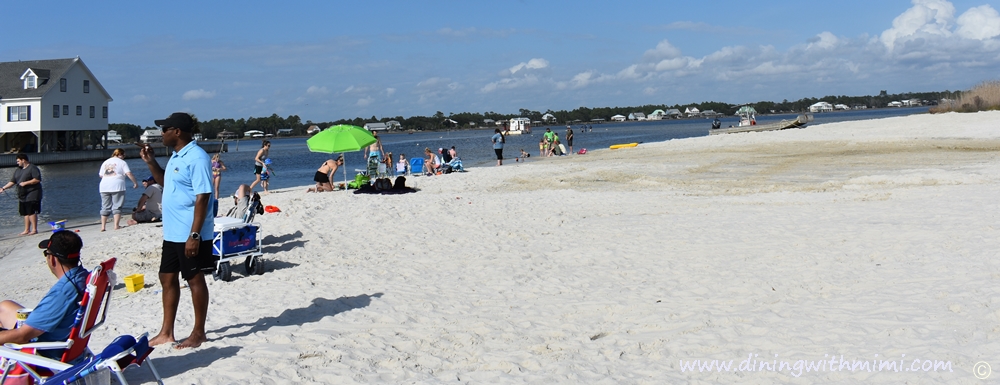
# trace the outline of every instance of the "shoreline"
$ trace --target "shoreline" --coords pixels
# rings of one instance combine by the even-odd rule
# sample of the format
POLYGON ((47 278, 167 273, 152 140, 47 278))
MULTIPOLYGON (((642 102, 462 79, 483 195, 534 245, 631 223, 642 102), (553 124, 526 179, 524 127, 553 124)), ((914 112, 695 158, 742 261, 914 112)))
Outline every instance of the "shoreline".
MULTIPOLYGON (((1000 349, 999 300, 986 292, 1000 272, 1000 228, 996 221, 1000 180, 1000 111, 970 114, 925 115, 813 125, 803 129, 679 139, 538 162, 512 163, 444 177, 406 178, 420 192, 400 195, 357 195, 348 192, 304 193, 304 187, 283 188, 261 198, 282 212, 256 216, 264 235, 265 274, 248 276, 237 266, 231 283, 209 280, 208 342, 194 350, 157 349, 151 357, 167 382, 210 384, 247 383, 430 383, 455 381, 493 383, 590 383, 733 382, 733 373, 681 372, 678 361, 699 359, 744 360, 748 353, 792 361, 822 359, 826 353, 856 359, 914 357, 952 362, 953 372, 813 372, 801 374, 815 382, 949 382, 972 377, 972 366, 1000 349)), ((118 257, 117 277, 145 273, 146 288, 136 293, 114 290, 108 323, 94 334, 90 348, 102 348, 117 334, 155 333, 161 325, 157 273, 162 228, 145 224, 100 234, 95 226, 80 228, 85 266, 91 267, 108 255, 118 257)), ((0 240, 0 259, 11 278, 0 288, 0 297, 35 304, 55 280, 38 263, 37 236, 0 240)), ((185 336, 192 325, 190 297, 182 292, 177 321, 177 336, 185 336)), ((787 373, 743 373, 749 382, 786 382, 787 373)), ((130 383, 151 383, 147 370, 126 371, 130 383)))

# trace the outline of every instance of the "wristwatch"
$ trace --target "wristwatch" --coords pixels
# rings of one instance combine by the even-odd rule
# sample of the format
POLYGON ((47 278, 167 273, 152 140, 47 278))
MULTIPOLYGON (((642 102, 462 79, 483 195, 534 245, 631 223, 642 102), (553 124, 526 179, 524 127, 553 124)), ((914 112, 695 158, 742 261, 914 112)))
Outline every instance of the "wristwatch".
POLYGON ((196 241, 200 241, 201 239, 200 233, 196 232, 192 232, 190 236, 190 238, 196 240, 196 241))

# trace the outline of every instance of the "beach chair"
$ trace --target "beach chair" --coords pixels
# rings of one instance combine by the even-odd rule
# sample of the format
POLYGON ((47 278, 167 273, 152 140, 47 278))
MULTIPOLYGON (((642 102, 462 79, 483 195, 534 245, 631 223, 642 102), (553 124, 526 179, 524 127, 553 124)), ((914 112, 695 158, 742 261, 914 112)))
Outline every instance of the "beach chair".
POLYGON ((226 216, 228 217, 240 219, 245 223, 252 223, 255 215, 264 213, 264 211, 260 196, 257 192, 254 192, 248 196, 238 198, 236 205, 229 210, 226 216))
POLYGON ((12 376, 24 379, 24 384, 30 384, 36 381, 40 383, 43 377, 51 376, 55 372, 68 369, 72 365, 66 364, 82 357, 92 356, 88 349, 89 339, 93 331, 104 324, 110 302, 110 293, 117 282, 113 270, 117 258, 111 258, 93 269, 88 276, 86 287, 82 296, 74 325, 71 330, 67 341, 51 342, 41 342, 22 344, 6 344, 0 348, 0 357, 6 362, 0 369, 3 373, 0 377, 0 384, 4 384, 12 376), (36 355, 38 351, 61 349, 63 353, 58 361, 36 355))
POLYGON ((424 158, 410 158, 410 173, 413 175, 422 175, 424 166, 424 158))
POLYGON ((369 156, 367 163, 366 173, 371 180, 383 177, 385 173, 385 165, 378 156, 369 156))
POLYGON ((148 345, 148 335, 144 334, 137 339, 129 335, 123 335, 118 337, 100 353, 49 378, 43 385, 64 385, 69 384, 105 370, 115 373, 119 384, 128 385, 123 373, 125 369, 133 365, 137 366, 148 366, 158 384, 163 385, 162 379, 148 355, 155 349, 148 345))

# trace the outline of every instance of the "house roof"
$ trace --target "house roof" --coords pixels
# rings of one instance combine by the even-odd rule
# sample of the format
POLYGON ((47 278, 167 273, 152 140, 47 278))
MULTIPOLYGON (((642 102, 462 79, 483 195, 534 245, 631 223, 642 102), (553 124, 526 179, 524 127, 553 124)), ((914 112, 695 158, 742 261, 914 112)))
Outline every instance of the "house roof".
POLYGON ((0 62, 0 98, 7 99, 32 98, 40 98, 53 88, 58 86, 57 79, 62 78, 67 71, 78 63, 93 81, 92 86, 101 92, 111 101, 110 96, 93 74, 79 58, 70 58, 68 59, 34 60, 30 61, 0 62), (20 77, 29 69, 39 77, 37 87, 33 89, 24 89, 24 84, 20 77))

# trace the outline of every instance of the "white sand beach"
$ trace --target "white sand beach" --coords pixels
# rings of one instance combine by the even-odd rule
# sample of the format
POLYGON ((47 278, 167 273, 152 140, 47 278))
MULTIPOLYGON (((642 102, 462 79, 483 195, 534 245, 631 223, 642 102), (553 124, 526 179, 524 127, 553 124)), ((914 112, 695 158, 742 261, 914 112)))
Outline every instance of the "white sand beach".
MULTIPOLYGON (((407 179, 420 192, 402 195, 306 194, 305 187, 278 191, 262 198, 282 212, 257 216, 265 235, 266 274, 245 277, 240 265, 232 282, 209 281, 208 342, 194 350, 159 348, 151 355, 167 384, 517 383, 546 384, 778 383, 980 383, 972 369, 980 360, 1000 368, 1000 112, 916 116, 817 125, 795 130, 692 138, 614 150, 473 169, 466 173, 407 179), (827 361, 822 370, 735 370, 746 358, 765 362, 827 361), (897 370, 843 370, 840 359, 895 361, 897 370), (690 370, 681 361, 707 360, 735 361, 730 372, 690 370), (950 369, 924 371, 923 360, 951 362, 950 369)), ((157 333, 162 318, 157 272, 162 229, 152 224, 101 233, 96 226, 79 227, 87 267, 116 256, 118 276, 145 273, 146 288, 136 293, 115 290, 108 323, 90 342, 98 350, 119 334, 157 333)), ((54 281, 35 246, 43 235, 0 242, 0 296, 33 306, 54 281)), ((182 293, 176 337, 189 333, 193 316, 188 291, 182 293)), ((143 368, 125 372, 132 383, 152 383, 152 376, 143 368)))

